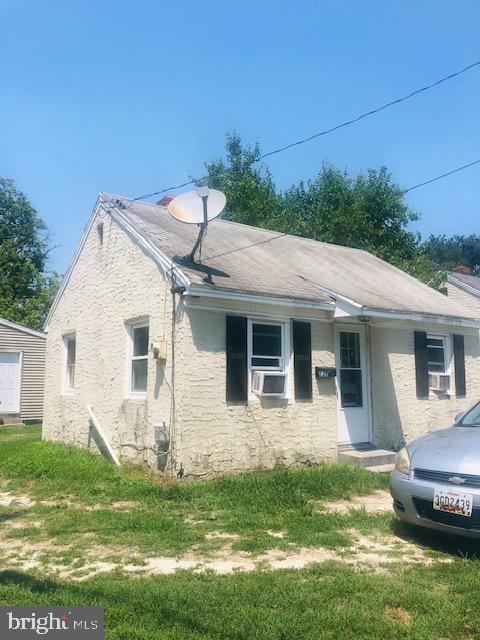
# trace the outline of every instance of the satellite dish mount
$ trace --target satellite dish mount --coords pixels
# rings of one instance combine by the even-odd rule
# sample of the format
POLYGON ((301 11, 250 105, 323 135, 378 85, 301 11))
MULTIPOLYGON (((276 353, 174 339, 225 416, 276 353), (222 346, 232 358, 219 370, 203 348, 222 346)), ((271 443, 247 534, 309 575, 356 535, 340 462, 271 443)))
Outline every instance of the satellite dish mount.
POLYGON ((168 208, 170 214, 176 219, 182 222, 190 224, 196 224, 200 226, 198 237, 190 253, 182 258, 181 262, 186 264, 195 262, 195 255, 201 248, 207 229, 209 221, 217 217, 224 209, 226 202, 226 196, 221 192, 204 186, 200 186, 194 191, 188 192, 176 197, 169 203, 168 208))
POLYGON ((209 191, 208 187, 201 187, 196 190, 197 195, 201 198, 202 202, 203 214, 203 221, 200 225, 200 229, 198 237, 189 255, 184 257, 186 262, 195 262, 195 254, 199 248, 201 253, 201 247, 207 230, 208 222, 208 207, 207 203, 209 195, 209 191))

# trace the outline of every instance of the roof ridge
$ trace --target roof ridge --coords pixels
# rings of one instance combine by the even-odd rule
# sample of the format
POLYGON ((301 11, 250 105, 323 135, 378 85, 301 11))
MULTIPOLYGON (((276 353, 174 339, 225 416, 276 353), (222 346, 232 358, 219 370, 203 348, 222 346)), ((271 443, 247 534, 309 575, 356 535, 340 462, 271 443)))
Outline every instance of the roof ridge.
MULTIPOLYGON (((348 251, 362 252, 370 255, 374 255, 369 250, 324 241, 293 234, 260 227, 218 217, 213 220, 226 224, 239 226, 261 231, 279 237, 283 236, 293 238, 297 240, 305 241, 347 250, 348 251)), ((124 196, 118 196, 114 194, 103 194, 108 196, 127 200, 133 203, 137 203, 154 207, 169 210, 165 205, 159 205, 155 203, 132 199, 124 196)))

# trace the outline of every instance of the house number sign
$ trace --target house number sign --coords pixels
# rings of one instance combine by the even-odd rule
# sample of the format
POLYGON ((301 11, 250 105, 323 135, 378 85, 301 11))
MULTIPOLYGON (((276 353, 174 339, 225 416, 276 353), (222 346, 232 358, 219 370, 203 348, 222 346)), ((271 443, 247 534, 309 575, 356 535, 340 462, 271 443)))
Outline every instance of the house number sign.
POLYGON ((320 379, 336 377, 336 368, 332 367, 316 367, 315 370, 315 378, 320 379))

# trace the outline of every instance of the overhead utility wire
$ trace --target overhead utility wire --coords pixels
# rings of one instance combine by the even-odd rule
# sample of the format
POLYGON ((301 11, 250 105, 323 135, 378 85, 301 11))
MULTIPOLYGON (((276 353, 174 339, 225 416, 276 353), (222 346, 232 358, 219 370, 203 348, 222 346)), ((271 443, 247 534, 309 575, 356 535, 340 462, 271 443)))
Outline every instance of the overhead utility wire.
MULTIPOLYGON (((207 260, 221 257, 259 245, 274 241, 289 234, 286 233, 279 233, 279 234, 252 244, 247 245, 218 254, 206 257, 207 260)), ((480 163, 480 159, 457 168, 453 170, 403 190, 401 193, 404 194, 410 191, 425 185, 436 181, 472 166, 480 163)))
POLYGON ((404 194, 412 190, 439 180, 443 178, 480 163, 480 159, 479 159, 472 162, 445 173, 423 182, 403 190, 404 194))
MULTIPOLYGON (((358 116, 335 126, 266 153, 253 160, 248 166, 255 164, 266 158, 280 153, 293 147, 301 145, 342 128, 346 127, 388 108, 405 101, 421 93, 431 89, 458 76, 475 67, 480 66, 480 60, 479 60, 430 84, 416 90, 404 96, 389 102, 377 108, 373 109, 358 116)), ((212 176, 207 175, 200 178, 194 179, 147 194, 142 195, 132 199, 133 202, 146 199, 185 187, 207 179, 212 176)))

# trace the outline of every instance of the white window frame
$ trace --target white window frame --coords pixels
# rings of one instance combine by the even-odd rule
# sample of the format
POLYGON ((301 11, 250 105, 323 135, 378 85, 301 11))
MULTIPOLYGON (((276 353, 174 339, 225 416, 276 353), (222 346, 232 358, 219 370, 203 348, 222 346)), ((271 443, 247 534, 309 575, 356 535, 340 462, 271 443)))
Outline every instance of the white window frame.
MULTIPOLYGON (((254 395, 252 391, 252 380, 254 371, 279 372, 287 375, 284 398, 289 398, 289 379, 290 349, 290 321, 268 320, 264 318, 260 319, 253 317, 247 319, 247 357, 248 379, 248 390, 249 398, 252 398, 254 395), (281 327, 281 367, 252 366, 253 350, 253 324, 274 325, 281 327)), ((256 356, 264 358, 266 356, 256 356)))
POLYGON ((126 374, 125 385, 125 394, 127 399, 137 399, 142 400, 147 397, 148 383, 148 370, 149 350, 147 347, 147 354, 144 356, 133 356, 133 340, 134 330, 141 328, 148 327, 150 333, 149 321, 147 320, 127 322, 126 374), (147 388, 145 391, 141 391, 132 389, 132 364, 134 360, 147 360, 147 388))
POLYGON ((77 370, 77 337, 75 332, 62 335, 63 341, 63 354, 62 377, 62 391, 63 395, 73 395, 75 391, 76 387, 75 383, 77 370), (75 341, 75 361, 73 365, 74 371, 73 379, 74 378, 73 386, 70 385, 69 367, 68 360, 68 343, 73 340, 75 341))
MULTIPOLYGON (((430 339, 442 340, 443 344, 445 364, 445 372, 433 371, 428 370, 428 374, 451 375, 451 353, 450 340, 448 335, 443 334, 439 334, 427 333, 427 340, 430 339)), ((436 348, 435 346, 430 348, 436 348)), ((428 348, 426 353, 428 354, 428 348)), ((428 355, 427 359, 428 362, 428 355)))
MULTIPOLYGON (((450 336, 445 334, 441 334, 427 333, 427 339, 441 339, 443 343, 445 363, 445 372, 432 371, 428 370, 428 375, 445 375, 449 376, 450 382, 449 387, 443 391, 444 394, 451 395, 452 391, 452 350, 450 342, 450 336)), ((435 396, 436 391, 430 387, 429 392, 432 396, 435 396)), ((428 355, 427 357, 427 363, 428 361, 428 355)))

